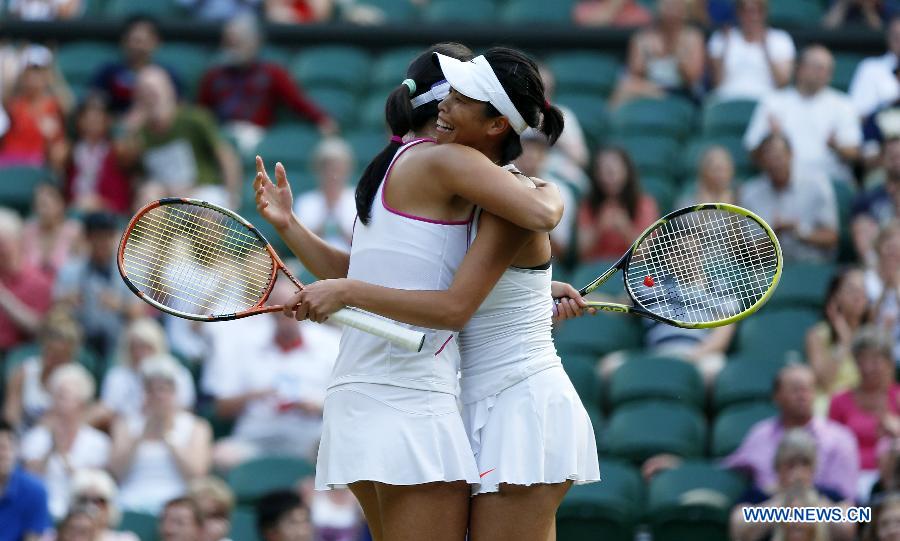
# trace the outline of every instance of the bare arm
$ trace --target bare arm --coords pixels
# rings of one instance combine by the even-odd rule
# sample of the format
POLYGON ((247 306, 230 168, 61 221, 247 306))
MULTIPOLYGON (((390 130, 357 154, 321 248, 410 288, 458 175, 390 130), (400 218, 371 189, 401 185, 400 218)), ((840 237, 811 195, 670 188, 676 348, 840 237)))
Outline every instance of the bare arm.
POLYGON ((188 481, 204 475, 209 471, 211 460, 211 446, 212 434, 211 429, 206 420, 196 417, 190 440, 187 446, 183 447, 172 445, 168 438, 163 438, 166 446, 172 455, 179 471, 188 481))
POLYGON ((267 396, 274 392, 269 389, 259 391, 253 391, 232 397, 224 398, 219 398, 215 400, 215 411, 218 416, 228 419, 234 419, 241 413, 246 406, 248 402, 267 396))
POLYGON ((15 372, 11 379, 8 381, 7 386, 3 413, 6 420, 14 426, 18 426, 21 422, 22 418, 22 391, 24 380, 24 369, 20 366, 15 372))
POLYGON ((726 325, 712 330, 705 340, 696 348, 691 353, 691 357, 695 359, 699 359, 706 355, 717 353, 724 353, 728 348, 734 335, 736 329, 736 325, 726 325))
POLYGON ((822 227, 819 227, 807 235, 803 236, 800 240, 818 247, 825 248, 833 248, 838 243, 838 234, 834 229, 822 227))
POLYGON ((21 301, 5 287, 0 284, 0 310, 3 310, 16 326, 29 335, 34 335, 38 329, 41 322, 41 318, 40 314, 21 301))
POLYGON ((134 455, 141 440, 140 436, 135 437, 131 435, 124 421, 119 421, 114 426, 112 432, 112 443, 108 468, 111 473, 121 482, 125 475, 131 468, 134 455))
POLYGON ((402 290, 378 286, 355 280, 327 281, 312 284, 299 293, 287 306, 300 305, 296 315, 300 320, 308 315, 311 319, 320 320, 342 306, 354 306, 399 321, 434 329, 461 329, 480 305, 513 260, 531 233, 489 214, 483 214, 475 240, 459 268, 449 289, 441 291, 402 290))

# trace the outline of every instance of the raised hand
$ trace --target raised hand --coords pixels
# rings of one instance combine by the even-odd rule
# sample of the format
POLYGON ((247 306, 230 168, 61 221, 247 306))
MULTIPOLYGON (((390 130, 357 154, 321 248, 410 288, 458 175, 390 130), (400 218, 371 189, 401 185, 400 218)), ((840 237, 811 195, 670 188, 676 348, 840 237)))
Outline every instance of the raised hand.
POLYGON ((290 223, 293 212, 293 198, 283 165, 279 162, 275 168, 276 183, 272 182, 265 168, 262 158, 257 155, 256 160, 257 173, 254 182, 254 186, 257 208, 261 216, 276 228, 285 229, 290 223))

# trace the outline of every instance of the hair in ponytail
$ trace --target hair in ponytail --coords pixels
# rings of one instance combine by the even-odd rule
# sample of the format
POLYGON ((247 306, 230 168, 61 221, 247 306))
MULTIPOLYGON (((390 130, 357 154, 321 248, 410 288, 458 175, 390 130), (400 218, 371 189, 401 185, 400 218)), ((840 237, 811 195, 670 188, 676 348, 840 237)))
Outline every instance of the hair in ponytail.
POLYGON ((428 122, 436 118, 438 113, 438 102, 430 102, 413 109, 410 100, 414 97, 430 90, 431 86, 444 79, 442 72, 432 59, 433 53, 437 52, 461 60, 470 60, 473 52, 467 47, 458 43, 442 43, 433 46, 413 60, 406 72, 406 78, 412 80, 414 85, 401 84, 390 93, 385 104, 385 119, 392 136, 387 146, 373 158, 364 171, 356 187, 355 198, 358 217, 363 224, 368 224, 375 195, 397 151, 402 145, 401 138, 411 131, 419 130, 428 122), (416 89, 413 93, 411 86, 416 89))
MULTIPOLYGON (((495 47, 486 51, 484 55, 513 104, 530 127, 537 129, 545 135, 551 145, 555 144, 564 129, 564 120, 562 112, 547 101, 543 82, 540 76, 539 69, 534 60, 518 50, 505 47, 495 47)), ((510 129, 502 147, 501 163, 508 163, 519 157, 522 152, 520 137, 514 130, 510 129)), ((502 116, 489 102, 486 106, 486 115, 491 116, 502 116)))

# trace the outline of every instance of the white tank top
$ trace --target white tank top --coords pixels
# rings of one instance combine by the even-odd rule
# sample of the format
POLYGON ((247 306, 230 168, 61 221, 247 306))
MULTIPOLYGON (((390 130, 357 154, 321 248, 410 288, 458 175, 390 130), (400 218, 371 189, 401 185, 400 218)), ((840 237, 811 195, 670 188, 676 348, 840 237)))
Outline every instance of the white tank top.
MULTIPOLYGON (((455 222, 444 222, 414 216, 389 208, 384 195, 393 165, 402 153, 415 145, 433 141, 429 139, 418 139, 405 144, 398 150, 375 196, 368 226, 357 220, 353 231, 348 277, 381 286, 409 290, 447 290, 467 250, 472 219, 455 222)), ((348 383, 371 383, 456 394, 459 353, 455 332, 428 329, 402 324, 426 333, 426 341, 421 353, 410 352, 392 345, 383 339, 349 327, 344 327, 337 359, 328 389, 348 383)))
MULTIPOLYGON (((561 364, 552 337, 552 307, 551 284, 552 268, 536 270, 510 267, 505 272, 461 332, 459 338, 461 358, 461 400, 464 404, 474 402, 496 394, 538 372, 561 364)), ((472 229, 477 229, 477 218, 472 229)))

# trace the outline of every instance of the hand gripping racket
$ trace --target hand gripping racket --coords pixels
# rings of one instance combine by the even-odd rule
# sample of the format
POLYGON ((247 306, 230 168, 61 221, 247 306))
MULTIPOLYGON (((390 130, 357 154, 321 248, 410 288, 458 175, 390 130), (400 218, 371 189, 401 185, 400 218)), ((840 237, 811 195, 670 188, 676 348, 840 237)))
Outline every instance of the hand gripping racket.
POLYGON ((629 250, 615 265, 579 291, 582 296, 589 294, 619 271, 623 271, 625 289, 634 305, 589 301, 587 305, 603 311, 635 314, 682 328, 706 328, 722 326, 741 320, 759 309, 772 295, 780 279, 783 263, 780 245, 771 227, 757 215, 743 208, 731 204, 713 203, 684 208, 664 216, 642 233, 629 250))
MULTIPOLYGON (((234 212, 204 201, 178 198, 167 198, 147 204, 131 220, 120 242, 118 253, 118 267, 123 280, 137 296, 162 311, 183 318, 201 321, 225 321, 282 310, 284 306, 263 306, 274 286, 277 272, 281 270, 298 288, 304 287, 287 269, 270 244, 251 224, 234 212)), ((338 322, 381 337, 412 351, 421 351, 425 335, 381 317, 353 308, 344 308, 329 316, 338 322)))

